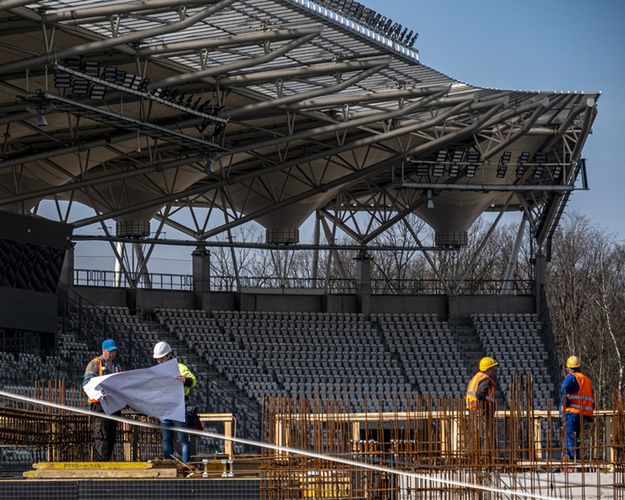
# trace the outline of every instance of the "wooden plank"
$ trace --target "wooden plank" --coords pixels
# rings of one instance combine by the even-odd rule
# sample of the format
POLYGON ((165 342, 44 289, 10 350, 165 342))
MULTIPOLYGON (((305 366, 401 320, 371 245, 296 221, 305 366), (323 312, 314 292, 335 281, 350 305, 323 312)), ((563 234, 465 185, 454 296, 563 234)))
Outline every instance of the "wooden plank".
POLYGON ((24 472, 24 477, 32 479, 85 479, 89 478, 100 479, 122 479, 172 477, 177 477, 177 469, 77 469, 38 469, 24 472))
POLYGON ((153 468, 153 464, 149 462, 41 462, 33 464, 33 469, 87 469, 91 470, 102 469, 149 469, 153 468))

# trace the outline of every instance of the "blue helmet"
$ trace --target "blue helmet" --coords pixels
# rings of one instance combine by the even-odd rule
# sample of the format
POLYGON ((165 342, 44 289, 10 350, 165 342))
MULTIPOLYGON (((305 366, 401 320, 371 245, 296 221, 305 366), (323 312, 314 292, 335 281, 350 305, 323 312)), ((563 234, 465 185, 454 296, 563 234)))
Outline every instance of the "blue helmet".
POLYGON ((118 348, 117 344, 116 343, 113 339, 107 339, 103 341, 102 346, 102 350, 111 351, 117 350, 118 348))

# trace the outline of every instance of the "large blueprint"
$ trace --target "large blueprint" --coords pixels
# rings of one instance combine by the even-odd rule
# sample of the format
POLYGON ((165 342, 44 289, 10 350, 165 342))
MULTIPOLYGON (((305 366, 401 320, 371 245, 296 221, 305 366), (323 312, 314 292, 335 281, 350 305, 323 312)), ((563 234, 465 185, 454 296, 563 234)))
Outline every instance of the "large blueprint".
POLYGON ((128 406, 143 414, 163 419, 168 419, 179 421, 185 421, 185 404, 182 383, 175 378, 179 375, 178 363, 175 358, 166 362, 147 368, 128 371, 92 378, 83 388, 90 399, 99 399, 105 413, 110 414, 128 406))

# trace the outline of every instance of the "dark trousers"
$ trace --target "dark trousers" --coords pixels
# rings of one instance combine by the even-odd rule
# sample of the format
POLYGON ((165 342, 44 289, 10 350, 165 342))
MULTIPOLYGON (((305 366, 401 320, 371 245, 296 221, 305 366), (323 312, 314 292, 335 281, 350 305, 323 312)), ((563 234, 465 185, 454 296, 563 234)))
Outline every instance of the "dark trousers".
MULTIPOLYGON (((94 417, 93 420, 93 461, 111 461, 117 434, 117 422, 112 420, 94 417)), ((104 412, 100 403, 91 403, 90 406, 91 411, 102 413, 104 412)))

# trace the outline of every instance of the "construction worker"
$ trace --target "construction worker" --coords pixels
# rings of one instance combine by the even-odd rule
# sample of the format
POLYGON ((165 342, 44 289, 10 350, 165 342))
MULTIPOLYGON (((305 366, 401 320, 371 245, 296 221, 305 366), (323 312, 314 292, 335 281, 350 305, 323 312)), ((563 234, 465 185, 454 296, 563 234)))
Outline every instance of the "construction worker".
POLYGON ((480 409, 480 402, 492 403, 494 409, 495 395, 495 383, 494 379, 498 364, 492 357, 485 357, 480 360, 479 369, 469 382, 466 394, 466 408, 471 411, 476 411, 480 409))
POLYGON ((595 405, 593 388, 592 383, 589 377, 580 372, 581 364, 578 356, 571 356, 567 359, 566 366, 566 376, 562 382, 560 394, 561 404, 561 416, 563 417, 566 430, 566 443, 563 443, 563 449, 567 450, 569 459, 577 460, 580 458, 579 445, 579 440, 583 427, 584 422, 592 422, 595 405))
MULTIPOLYGON (((184 422, 169 420, 162 420, 163 428, 162 432, 164 452, 164 458, 168 459, 172 458, 173 448, 173 432, 170 427, 188 427, 188 423, 189 417, 187 416, 184 422)), ((182 363, 178 362, 179 375, 175 378, 184 384, 185 407, 190 393, 197 383, 197 379, 187 366, 182 363)), ((172 347, 166 342, 161 341, 154 346, 153 357, 159 364, 169 360, 173 359, 172 347)), ((182 462, 187 463, 190 457, 190 444, 189 435, 184 432, 177 432, 177 436, 182 448, 182 462)))
MULTIPOLYGON (((112 420, 95 417, 93 420, 93 457, 94 461, 110 461, 112 456, 117 434, 117 422, 112 420)), ((86 367, 83 380, 83 385, 86 385, 93 377, 106 375, 121 372, 122 370, 121 366, 116 358, 118 347, 116 343, 113 339, 107 339, 102 342, 101 347, 102 351, 101 355, 91 360, 86 367)), ((89 399, 90 410, 100 413, 105 413, 99 400, 95 400, 89 399)))
POLYGON ((484 463, 494 458, 495 434, 494 418, 495 402, 495 383, 494 379, 498 364, 492 357, 485 357, 480 360, 479 369, 473 376, 468 385, 466 395, 466 406, 472 416, 467 421, 469 427, 466 432, 467 437, 466 448, 468 453, 480 458, 484 463))

